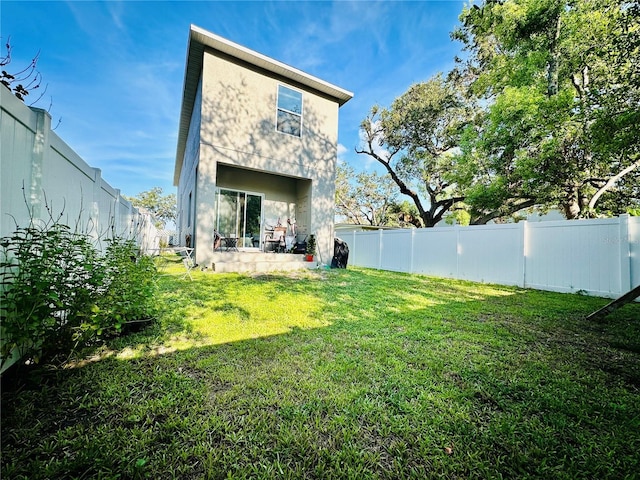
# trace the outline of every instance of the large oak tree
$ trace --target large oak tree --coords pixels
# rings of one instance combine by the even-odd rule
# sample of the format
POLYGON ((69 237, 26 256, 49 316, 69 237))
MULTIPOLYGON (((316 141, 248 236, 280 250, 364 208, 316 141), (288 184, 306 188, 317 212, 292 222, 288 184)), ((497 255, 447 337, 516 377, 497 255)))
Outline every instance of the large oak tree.
POLYGON ((467 82, 469 96, 486 104, 485 112, 474 125, 467 127, 461 145, 463 154, 456 178, 475 217, 486 220, 498 215, 508 215, 525 206, 559 207, 568 219, 590 216, 604 210, 619 214, 638 199, 640 99, 638 84, 639 32, 638 3, 621 0, 487 0, 482 6, 472 5, 465 8, 461 16, 462 25, 452 36, 464 43, 468 56, 457 71, 458 78, 467 82))
POLYGON ((421 226, 431 227, 439 223, 455 204, 463 199, 450 180, 450 173, 455 167, 456 160, 455 149, 459 142, 459 136, 470 114, 470 110, 453 83, 440 74, 427 81, 413 85, 388 108, 374 106, 361 124, 362 144, 355 152, 371 157, 383 166, 402 194, 408 196, 416 207, 421 226))

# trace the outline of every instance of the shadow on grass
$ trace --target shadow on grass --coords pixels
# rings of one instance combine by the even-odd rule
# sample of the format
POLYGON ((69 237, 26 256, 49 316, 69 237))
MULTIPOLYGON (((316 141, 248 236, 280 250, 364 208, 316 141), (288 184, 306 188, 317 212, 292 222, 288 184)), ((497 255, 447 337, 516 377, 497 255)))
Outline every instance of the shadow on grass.
POLYGON ((115 353, 130 349, 130 355, 114 354, 90 365, 52 373, 55 379, 38 388, 2 393, 2 478, 100 477, 118 474, 129 478, 622 478, 637 472, 640 305, 630 305, 601 324, 587 323, 583 318, 604 300, 360 269, 257 276, 195 274, 192 282, 167 277, 160 285, 168 322, 110 345, 115 353))

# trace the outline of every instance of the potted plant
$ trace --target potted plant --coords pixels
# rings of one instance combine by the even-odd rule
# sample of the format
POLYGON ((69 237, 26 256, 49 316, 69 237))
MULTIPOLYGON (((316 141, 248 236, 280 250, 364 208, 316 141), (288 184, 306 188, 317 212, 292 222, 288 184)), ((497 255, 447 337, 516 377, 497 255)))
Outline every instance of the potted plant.
POLYGON ((306 252, 306 261, 310 262, 314 260, 314 256, 316 253, 316 241, 315 237, 312 233, 307 240, 306 252))

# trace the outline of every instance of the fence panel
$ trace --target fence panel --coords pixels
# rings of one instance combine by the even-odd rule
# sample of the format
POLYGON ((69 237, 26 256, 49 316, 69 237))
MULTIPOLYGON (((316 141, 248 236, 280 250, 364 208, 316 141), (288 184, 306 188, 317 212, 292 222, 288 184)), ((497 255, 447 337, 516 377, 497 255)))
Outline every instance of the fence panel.
POLYGON ((523 252, 524 238, 524 223, 516 224, 492 225, 477 226, 472 228, 464 227, 458 228, 458 278, 472 281, 523 286, 524 270, 523 252))
POLYGON ((409 272, 411 268, 411 230, 390 230, 386 231, 380 230, 380 236, 381 240, 380 245, 381 249, 380 258, 380 269, 387 270, 405 272, 409 272))
MULTIPOLYGON (((98 212, 94 205, 94 191, 96 187, 96 178, 99 179, 100 172, 86 164, 71 148, 56 135, 52 131, 49 135, 49 144, 46 155, 43 161, 42 178, 37 180, 42 195, 46 197, 46 201, 54 215, 63 214, 61 221, 70 226, 76 228, 78 232, 89 234, 98 239, 94 217, 98 212)), ((41 217, 45 216, 43 211, 41 217)))
POLYGON ((629 217, 629 241, 630 273, 631 282, 630 285, 630 289, 640 285, 640 217, 629 217))
MULTIPOLYGON (((29 219, 29 215, 25 198, 29 201, 32 163, 24 159, 31 159, 35 143, 37 121, 35 112, 27 108, 6 110, 5 103, 6 90, 3 86, 0 90, 0 151, 0 186, 2 214, 0 220, 0 236, 4 236, 14 231, 17 223, 22 226, 29 219)), ((7 103, 15 104, 22 103, 9 94, 7 103)))
POLYGON ((526 286, 539 289, 567 292, 583 291, 589 294, 608 297, 617 295, 625 289, 621 277, 620 244, 629 242, 627 238, 620 238, 620 221, 616 218, 603 220, 563 221, 541 222, 529 225, 526 254, 526 286))
POLYGON ((350 247, 349 262, 361 266, 371 268, 379 268, 379 258, 380 246, 379 241, 380 237, 378 232, 354 232, 353 237, 350 247))
POLYGON ((413 257, 413 265, 412 272, 415 273, 446 278, 457 278, 457 228, 443 228, 434 229, 420 229, 414 230, 413 257))

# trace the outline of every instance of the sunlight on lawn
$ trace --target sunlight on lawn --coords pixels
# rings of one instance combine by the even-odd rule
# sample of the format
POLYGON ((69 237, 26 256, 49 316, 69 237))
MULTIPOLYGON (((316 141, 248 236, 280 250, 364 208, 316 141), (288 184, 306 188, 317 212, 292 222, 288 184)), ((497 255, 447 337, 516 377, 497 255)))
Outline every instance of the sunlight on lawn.
POLYGON ((392 280, 388 272, 367 271, 367 275, 359 278, 357 288, 346 277, 314 271, 299 272, 291 275, 262 275, 252 276, 229 274, 219 275, 208 272, 193 271, 193 281, 182 278, 183 270, 180 264, 172 261, 161 268, 159 307, 160 311, 159 320, 163 334, 133 344, 104 347, 91 358, 73 365, 77 366, 110 357, 124 360, 162 355, 190 349, 286 334, 295 329, 314 329, 329 326, 338 318, 344 321, 359 323, 385 316, 414 317, 418 323, 434 316, 441 318, 444 306, 449 313, 462 309, 459 314, 479 309, 488 298, 514 296, 519 290, 483 284, 473 284, 473 288, 466 289, 451 285, 446 281, 437 281, 429 277, 401 275, 392 280), (320 281, 331 293, 323 299, 313 285, 320 281), (397 282, 406 280, 401 286, 397 282))
MULTIPOLYGON (((437 295, 430 294, 425 289, 425 285, 421 285, 420 288, 413 288, 395 294, 403 300, 398 305, 398 310, 417 310, 427 307, 447 304, 484 301, 491 297, 505 297, 514 295, 518 292, 501 288, 490 285, 476 284, 474 287, 474 292, 463 292, 459 290, 453 290, 449 292, 442 289, 437 289, 437 295)), ((429 281, 425 278, 424 281, 429 281)))
POLYGON ((318 297, 306 292, 277 288, 268 281, 253 280, 247 277, 225 277, 225 287, 221 288, 221 277, 208 273, 194 272, 194 282, 179 282, 179 288, 172 288, 163 294, 163 301, 172 306, 165 316, 171 317, 182 325, 182 330, 163 340, 161 345, 141 344, 124 348, 107 356, 115 354, 117 359, 125 359, 161 355, 179 350, 241 341, 289 333, 294 329, 310 329, 328 326, 329 322, 323 319, 321 313, 322 302, 318 297))
POLYGON ((192 306, 188 311, 188 320, 197 339, 209 345, 225 343, 287 333, 294 328, 307 329, 323 327, 329 325, 318 316, 321 304, 319 299, 307 294, 284 292, 272 296, 268 298, 258 291, 259 287, 250 287, 243 291, 237 292, 237 296, 230 302, 211 301, 203 306, 192 306))

